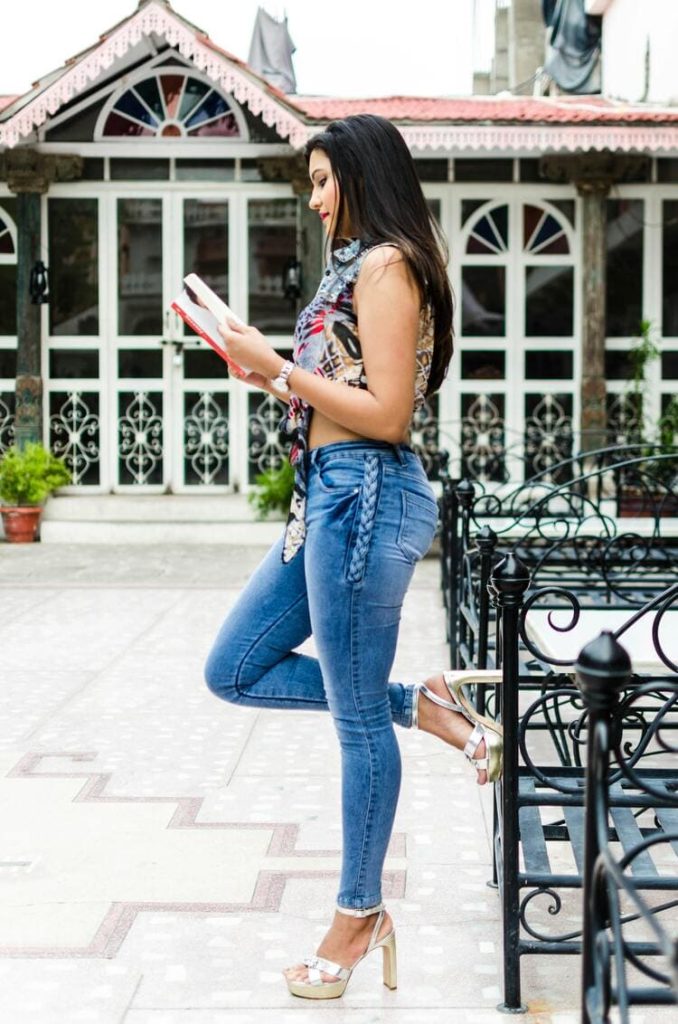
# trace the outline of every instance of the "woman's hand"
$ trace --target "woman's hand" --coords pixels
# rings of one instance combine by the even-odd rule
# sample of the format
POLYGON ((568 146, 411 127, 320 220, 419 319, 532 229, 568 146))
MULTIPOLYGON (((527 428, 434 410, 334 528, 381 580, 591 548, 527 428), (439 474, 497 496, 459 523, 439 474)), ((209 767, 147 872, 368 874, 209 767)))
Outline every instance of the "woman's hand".
POLYGON ((238 324, 231 320, 227 320, 218 327, 227 354, 238 364, 250 371, 248 382, 260 387, 264 384, 256 379, 257 375, 269 381, 277 376, 284 361, 266 340, 259 330, 250 325, 238 324))
POLYGON ((282 401, 289 404, 289 392, 284 394, 273 387, 270 379, 261 374, 252 372, 240 379, 245 383, 263 390, 282 401))

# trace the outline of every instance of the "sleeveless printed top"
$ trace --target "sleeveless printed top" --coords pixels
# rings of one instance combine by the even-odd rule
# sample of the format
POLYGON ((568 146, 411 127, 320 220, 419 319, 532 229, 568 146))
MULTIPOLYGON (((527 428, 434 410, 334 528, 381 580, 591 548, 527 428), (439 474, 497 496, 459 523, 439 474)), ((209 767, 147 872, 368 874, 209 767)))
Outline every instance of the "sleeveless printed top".
MULTIPOLYGON (((364 259, 373 248, 380 247, 355 239, 332 253, 314 299, 299 315, 294 334, 293 362, 306 371, 365 390, 368 386, 362 356, 357 318, 353 305, 353 293, 364 259)), ((311 410, 307 402, 292 393, 286 415, 281 424, 282 433, 293 440, 289 458, 295 469, 294 489, 284 537, 282 561, 288 563, 302 547, 306 532, 305 518, 306 502, 306 457, 311 410)), ((431 366, 434 338, 434 322, 430 306, 425 305, 421 310, 417 348, 414 405, 415 412, 423 405, 431 366)))

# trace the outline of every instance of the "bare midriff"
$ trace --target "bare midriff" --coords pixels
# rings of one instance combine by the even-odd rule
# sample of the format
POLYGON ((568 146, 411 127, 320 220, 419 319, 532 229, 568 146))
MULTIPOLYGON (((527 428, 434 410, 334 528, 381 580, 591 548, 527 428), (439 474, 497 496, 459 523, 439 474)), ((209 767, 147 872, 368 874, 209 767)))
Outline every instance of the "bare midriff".
MULTIPOLYGON (((308 448, 310 449, 341 441, 351 441, 370 440, 343 427, 322 414, 317 410, 313 410, 309 429, 308 448)), ((409 434, 402 438, 401 443, 407 443, 409 434)))

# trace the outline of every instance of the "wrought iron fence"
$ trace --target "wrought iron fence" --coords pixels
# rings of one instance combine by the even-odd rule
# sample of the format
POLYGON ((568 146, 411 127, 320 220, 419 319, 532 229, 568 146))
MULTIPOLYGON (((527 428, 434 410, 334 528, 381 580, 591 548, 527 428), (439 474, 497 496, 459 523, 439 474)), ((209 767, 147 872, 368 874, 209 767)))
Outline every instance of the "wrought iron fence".
MULTIPOLYGON (((496 710, 504 730, 504 775, 495 788, 495 867, 501 895, 504 942, 504 1009, 521 1009, 521 956, 545 954, 577 954, 591 950, 582 942, 581 888, 588 878, 590 831, 584 802, 587 742, 590 747, 597 709, 594 686, 603 687, 599 670, 589 665, 588 691, 575 685, 573 675, 577 658, 576 627, 587 606, 581 591, 552 587, 538 589, 525 599, 530 581, 529 569, 511 552, 492 571, 491 582, 497 603, 498 656, 502 667, 502 685, 495 690, 496 710), (571 636, 569 653, 562 654, 562 637, 571 636), (535 629, 530 621, 540 609, 543 613, 535 629), (554 650, 550 634, 560 641, 554 650)), ((608 647, 643 621, 650 619, 654 670, 626 674, 610 727, 612 762, 601 775, 606 789, 605 842, 622 853, 605 853, 609 877, 617 880, 631 865, 635 892, 649 894, 648 913, 657 934, 661 915, 668 916, 677 905, 678 882, 672 829, 677 823, 678 778, 675 757, 678 728, 678 658, 669 651, 661 627, 670 613, 678 612, 678 584, 674 584, 636 611, 627 611, 619 625, 607 634, 608 647), (669 867, 654 855, 660 848, 673 860, 669 867), (657 903, 656 894, 665 894, 664 902, 657 903)), ((620 911, 617 961, 622 955, 647 976, 664 983, 667 977, 644 961, 661 953, 667 943, 651 945, 629 932, 641 911, 620 911)), ((667 1001, 669 997, 630 988, 620 1001, 667 1001)), ((617 998, 608 984, 606 998, 617 998)), ((587 661, 579 656, 578 667, 582 671, 587 661)))

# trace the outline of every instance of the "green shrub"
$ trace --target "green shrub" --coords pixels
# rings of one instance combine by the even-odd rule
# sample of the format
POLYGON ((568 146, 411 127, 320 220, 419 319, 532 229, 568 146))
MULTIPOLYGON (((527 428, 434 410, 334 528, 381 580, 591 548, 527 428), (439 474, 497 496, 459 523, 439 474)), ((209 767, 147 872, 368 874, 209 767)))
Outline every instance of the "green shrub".
POLYGON ((71 474, 64 461, 55 456, 40 443, 29 443, 21 450, 11 446, 0 459, 0 499, 11 505, 39 505, 56 489, 71 482, 71 474))
POLYGON ((255 478, 256 490, 250 493, 248 499, 256 508, 258 518, 264 518, 273 512, 280 512, 284 514, 288 511, 292 495, 294 479, 294 469, 287 459, 279 467, 270 469, 255 478))

